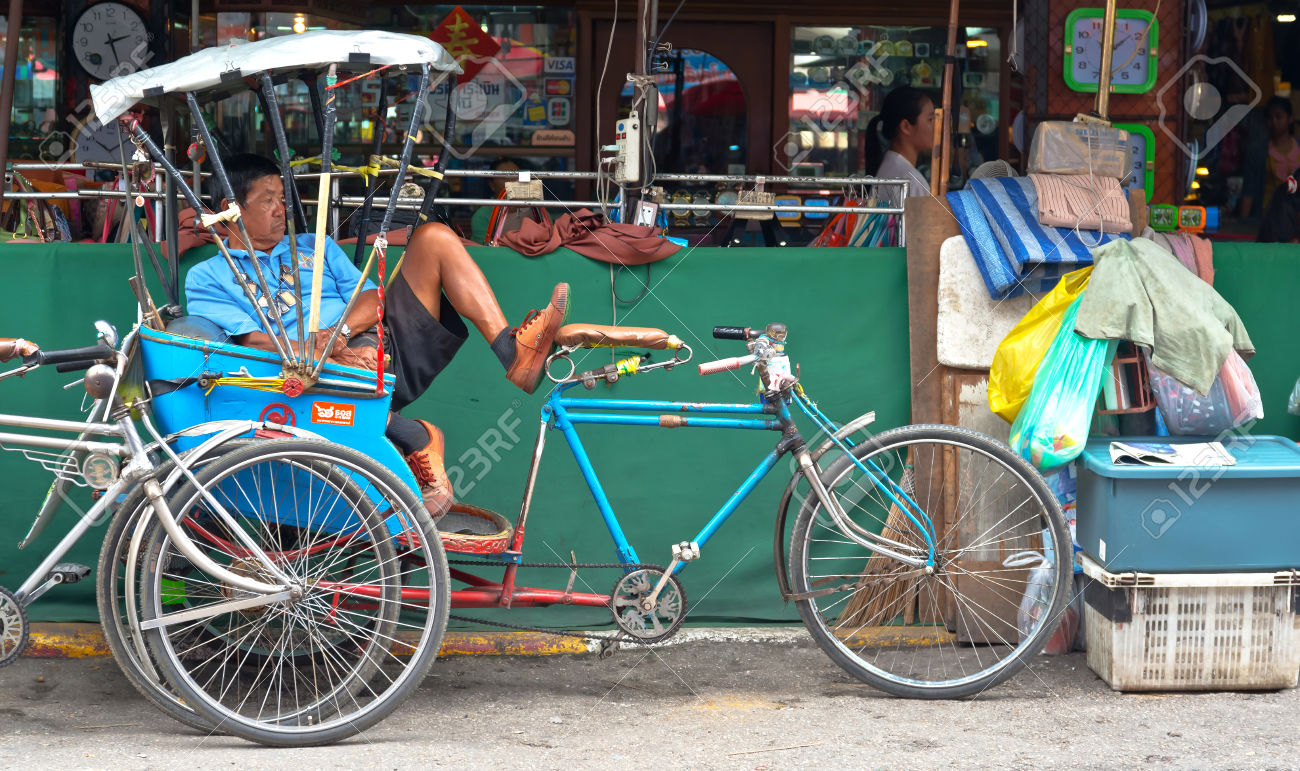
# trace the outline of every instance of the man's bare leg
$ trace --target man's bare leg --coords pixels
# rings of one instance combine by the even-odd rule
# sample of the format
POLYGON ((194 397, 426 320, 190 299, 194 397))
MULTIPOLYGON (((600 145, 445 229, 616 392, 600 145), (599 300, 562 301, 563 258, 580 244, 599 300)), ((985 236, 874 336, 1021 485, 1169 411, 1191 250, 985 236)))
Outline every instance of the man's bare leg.
POLYGON ((445 293, 451 304, 463 317, 470 321, 490 344, 508 325, 489 283, 456 234, 444 225, 432 223, 421 227, 414 233, 406 249, 400 270, 414 293, 434 318, 440 318, 441 293, 445 293))

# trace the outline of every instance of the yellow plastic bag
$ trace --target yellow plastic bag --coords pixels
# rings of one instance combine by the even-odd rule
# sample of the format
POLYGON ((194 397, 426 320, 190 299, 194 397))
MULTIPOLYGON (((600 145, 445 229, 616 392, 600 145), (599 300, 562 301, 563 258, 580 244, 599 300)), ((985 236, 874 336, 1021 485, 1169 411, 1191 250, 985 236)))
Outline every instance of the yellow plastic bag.
POLYGON ((991 367, 988 390, 990 409, 1009 423, 1014 422, 1031 391, 1035 375, 1044 356, 1060 328, 1061 320, 1069 307, 1084 291, 1090 278, 1092 265, 1068 274, 1022 318, 998 346, 991 367))

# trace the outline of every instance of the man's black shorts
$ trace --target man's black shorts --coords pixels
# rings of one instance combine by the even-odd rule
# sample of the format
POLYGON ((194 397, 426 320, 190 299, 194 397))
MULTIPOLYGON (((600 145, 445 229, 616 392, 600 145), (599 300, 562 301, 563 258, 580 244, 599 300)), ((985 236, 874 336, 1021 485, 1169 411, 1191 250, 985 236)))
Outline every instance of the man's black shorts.
MULTIPOLYGON (((444 293, 441 297, 440 320, 432 315, 410 288, 403 274, 399 273, 385 293, 384 323, 385 329, 385 353, 392 357, 391 369, 396 379, 391 409, 398 412, 425 392, 434 379, 450 362, 469 334, 466 325, 444 293)), ((374 344, 370 334, 353 340, 353 344, 374 344)))

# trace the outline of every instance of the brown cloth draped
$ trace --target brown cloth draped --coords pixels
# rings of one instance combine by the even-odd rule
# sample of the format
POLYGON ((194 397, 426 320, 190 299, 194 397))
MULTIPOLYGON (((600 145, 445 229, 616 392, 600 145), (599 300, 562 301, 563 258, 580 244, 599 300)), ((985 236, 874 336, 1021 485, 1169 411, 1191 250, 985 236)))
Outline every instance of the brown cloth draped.
POLYGON ((664 259, 679 250, 680 246, 658 235, 654 227, 615 223, 604 223, 602 215, 581 208, 575 213, 562 215, 549 227, 527 218, 518 230, 506 233, 499 240, 499 245, 509 247, 530 258, 552 252, 562 245, 589 258, 604 262, 623 265, 640 265, 664 259))

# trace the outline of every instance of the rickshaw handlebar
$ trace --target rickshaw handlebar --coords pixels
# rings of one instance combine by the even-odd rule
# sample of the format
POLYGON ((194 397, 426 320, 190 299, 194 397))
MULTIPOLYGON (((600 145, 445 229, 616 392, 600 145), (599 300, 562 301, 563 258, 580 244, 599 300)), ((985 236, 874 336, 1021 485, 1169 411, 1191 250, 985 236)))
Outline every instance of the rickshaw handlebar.
POLYGON ((71 371, 75 369, 84 369, 97 362, 110 358, 113 354, 113 348, 103 344, 77 348, 52 350, 41 350, 28 356, 23 356, 23 364, 31 366, 37 366, 53 364, 58 365, 80 364, 84 362, 84 366, 78 367, 59 367, 58 371, 71 371))

